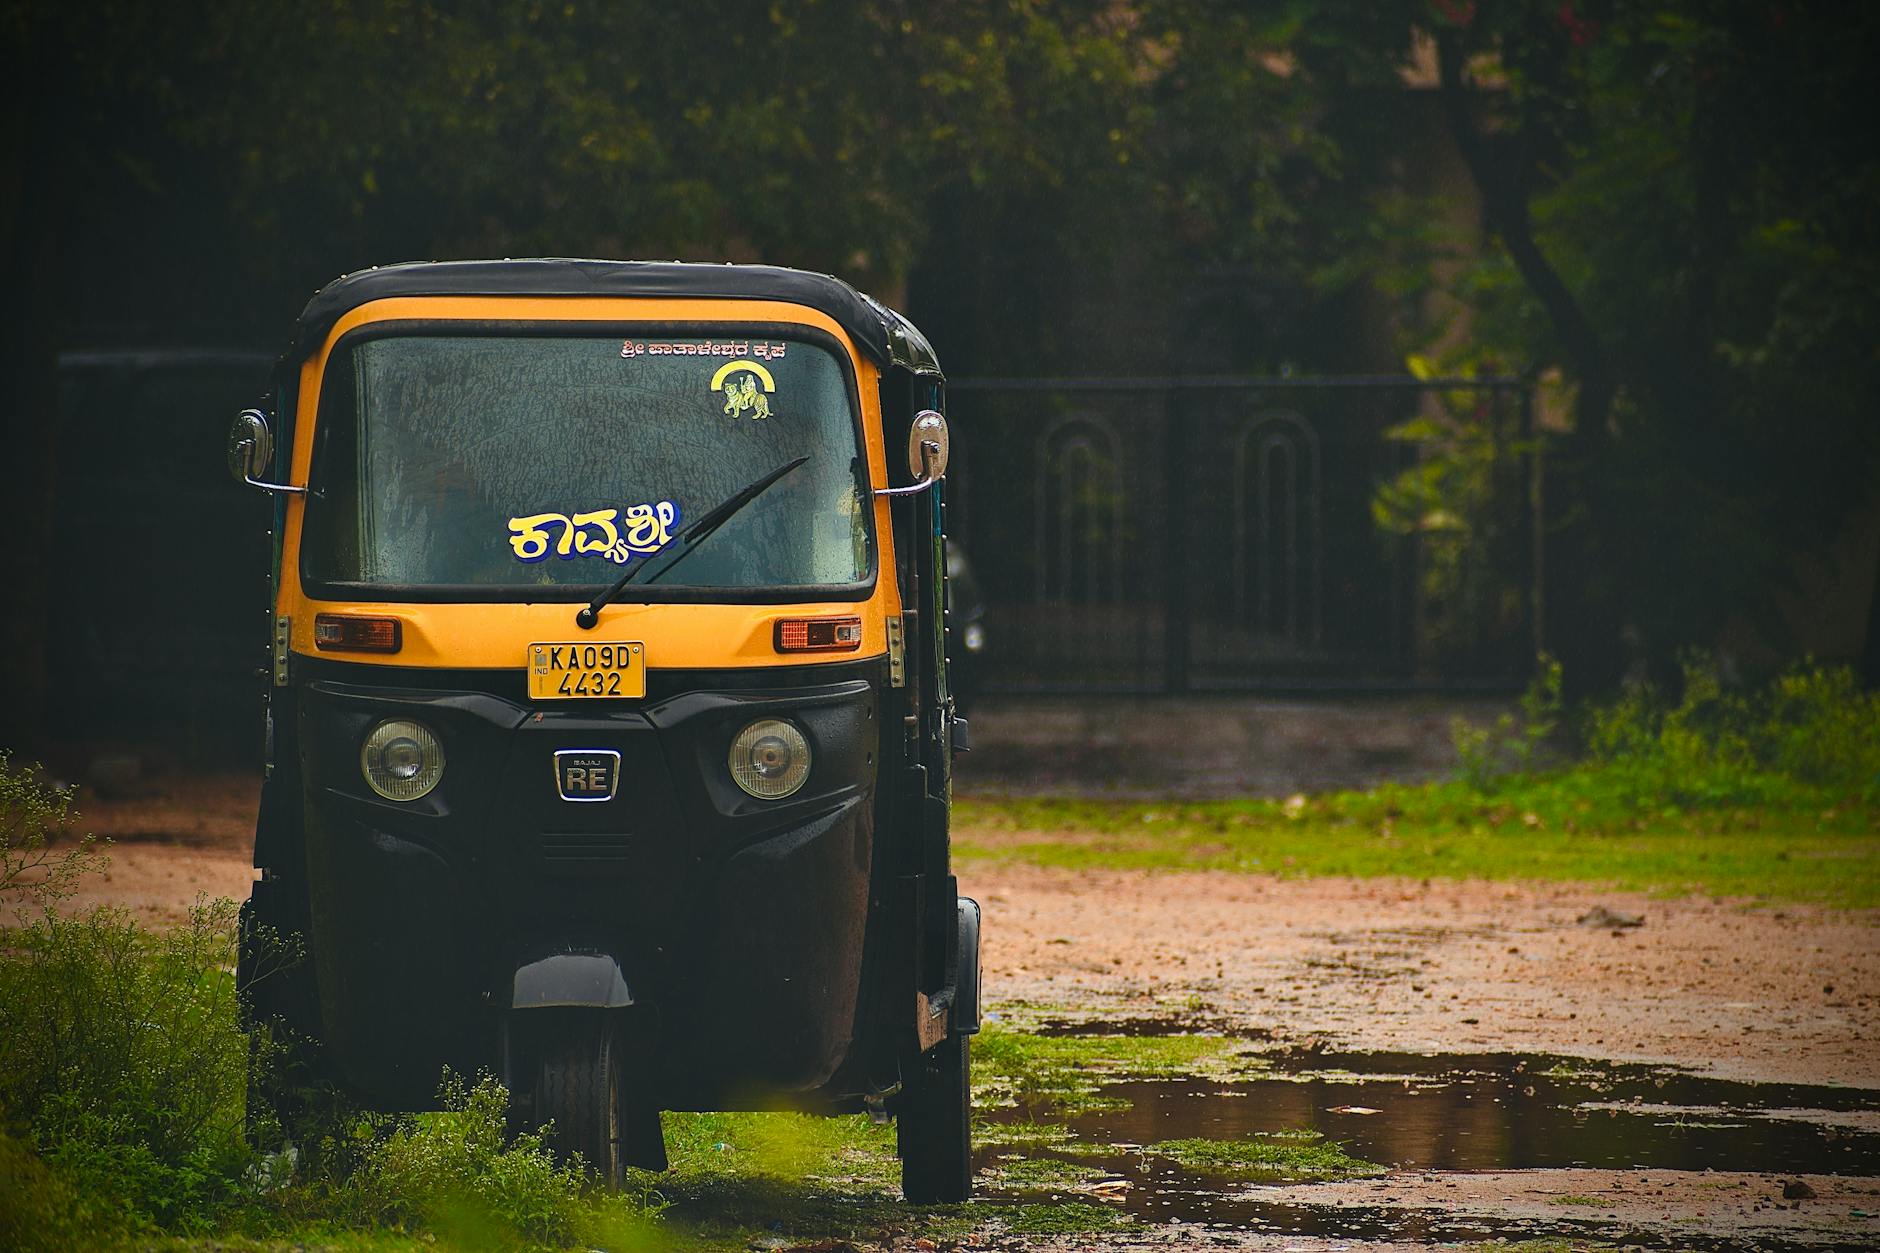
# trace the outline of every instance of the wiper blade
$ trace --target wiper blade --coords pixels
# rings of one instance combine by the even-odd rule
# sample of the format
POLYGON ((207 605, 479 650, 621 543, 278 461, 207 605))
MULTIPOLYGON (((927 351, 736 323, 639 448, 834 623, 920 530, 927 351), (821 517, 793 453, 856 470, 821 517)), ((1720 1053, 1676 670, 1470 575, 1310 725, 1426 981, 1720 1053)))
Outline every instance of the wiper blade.
POLYGON ((613 599, 629 584, 642 581, 651 582, 670 570, 729 519, 779 480, 807 462, 810 458, 805 455, 783 464, 749 484, 694 521, 663 548, 639 563, 631 566, 609 587, 600 593, 576 615, 576 624, 585 630, 597 625, 599 610, 613 599))

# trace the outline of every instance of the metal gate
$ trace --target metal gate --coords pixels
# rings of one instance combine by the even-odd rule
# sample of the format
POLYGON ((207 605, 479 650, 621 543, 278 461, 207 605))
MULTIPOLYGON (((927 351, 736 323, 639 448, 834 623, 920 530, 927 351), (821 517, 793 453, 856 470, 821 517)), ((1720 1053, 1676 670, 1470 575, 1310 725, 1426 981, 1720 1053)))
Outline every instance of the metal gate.
POLYGON ((996 690, 1159 691, 1508 687, 1526 679, 1537 651, 1538 479, 1530 387, 1518 377, 1419 380, 1406 377, 963 379, 950 383, 950 416, 959 434, 949 491, 948 532, 970 557, 988 606, 987 686, 996 690))

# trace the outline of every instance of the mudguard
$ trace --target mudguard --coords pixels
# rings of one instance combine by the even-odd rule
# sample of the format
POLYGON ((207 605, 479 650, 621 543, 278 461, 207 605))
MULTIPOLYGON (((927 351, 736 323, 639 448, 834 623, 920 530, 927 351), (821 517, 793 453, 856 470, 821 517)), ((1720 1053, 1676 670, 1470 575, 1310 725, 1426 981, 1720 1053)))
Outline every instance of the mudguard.
POLYGON ((510 1001, 511 1009, 576 1008, 626 1008, 635 1003, 618 961, 609 954, 570 952, 550 955, 522 966, 514 972, 510 1001))
POLYGON ((957 902, 959 915, 958 936, 959 952, 953 1012, 954 1032, 961 1035, 975 1035, 980 1029, 979 966, 981 907, 974 899, 960 897, 957 902))

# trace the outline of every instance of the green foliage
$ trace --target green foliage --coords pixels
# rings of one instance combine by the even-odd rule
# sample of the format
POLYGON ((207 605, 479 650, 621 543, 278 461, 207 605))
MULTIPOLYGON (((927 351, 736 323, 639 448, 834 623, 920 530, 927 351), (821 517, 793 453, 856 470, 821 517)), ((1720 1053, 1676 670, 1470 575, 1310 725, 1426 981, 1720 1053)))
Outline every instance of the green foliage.
POLYGON ((54 790, 43 781, 39 767, 14 768, 10 751, 0 748, 0 909, 11 907, 12 915, 0 914, 0 923, 36 916, 71 896, 81 878, 102 868, 104 861, 90 835, 77 837, 71 847, 60 849, 59 842, 70 837, 73 819, 71 790, 54 790))
MULTIPOLYGON (((1405 466, 1376 485, 1371 504, 1372 519, 1383 535, 1415 546, 1418 605, 1419 666, 1439 672, 1451 657, 1479 654, 1486 641, 1523 638, 1528 614, 1528 590, 1521 576, 1529 564, 1526 546, 1530 541, 1527 469, 1537 445, 1521 427, 1521 396, 1516 390, 1486 386, 1458 387, 1416 395, 1416 413, 1387 430, 1387 438, 1414 451, 1405 466)), ((1473 360, 1445 365, 1411 353, 1408 368, 1418 378, 1473 376, 1490 363, 1473 360)))
POLYGON ((1841 799, 1868 806, 1880 801, 1880 694, 1861 691, 1848 670, 1801 666, 1762 691, 1745 692, 1726 689, 1711 662, 1695 657, 1684 662, 1681 690, 1674 701, 1650 686, 1636 686, 1614 703, 1591 710, 1587 735, 1595 768, 1613 799, 1636 806, 1717 807, 1727 805, 1780 807, 1841 799))
POLYGON ((1563 706, 1562 690, 1563 672, 1559 662, 1544 652, 1537 661, 1537 673, 1524 691, 1519 703, 1520 718, 1506 712, 1497 718, 1492 728, 1482 728, 1458 716, 1451 724, 1452 740, 1457 754, 1461 777, 1476 791, 1486 794, 1492 791, 1498 778, 1509 773, 1525 775, 1537 765, 1539 754, 1558 728, 1563 706))
POLYGON ((1347 1155, 1341 1147, 1314 1132, 1304 1131, 1261 1136, 1240 1140, 1178 1139, 1145 1145, 1144 1153, 1167 1158, 1186 1168, 1203 1173, 1264 1182, 1329 1181, 1386 1174, 1386 1167, 1347 1155))
POLYGON ((592 1191, 585 1164, 577 1158, 558 1162, 539 1131, 510 1136, 505 1122, 509 1095, 499 1082, 485 1074, 473 1085, 447 1074, 439 1089, 439 1112, 393 1119, 362 1116, 354 1125, 354 1134, 364 1141, 356 1165, 336 1184, 287 1202, 293 1208, 359 1227, 430 1231, 461 1247, 502 1248, 567 1247, 574 1244, 637 1238, 642 1222, 654 1212, 646 1187, 611 1195, 592 1191))
POLYGON ((197 902, 184 924, 163 933, 146 933, 121 909, 96 908, 69 916, 58 910, 80 875, 101 865, 85 843, 62 855, 49 852, 52 836, 70 822, 69 801, 0 759, 0 871, 23 898, 22 920, 8 932, 0 961, 0 1112, 47 1165, 82 1194, 119 1210, 122 1222, 191 1230, 205 1227, 242 1200, 251 1156, 242 1138, 242 1098, 249 1061, 248 1041, 235 1020, 233 902, 197 902))
POLYGON ((35 1154, 29 1146, 0 1128, 0 1247, 20 1253, 60 1253, 71 1249, 115 1247, 129 1235, 125 1212, 108 1197, 85 1191, 70 1178, 35 1154))

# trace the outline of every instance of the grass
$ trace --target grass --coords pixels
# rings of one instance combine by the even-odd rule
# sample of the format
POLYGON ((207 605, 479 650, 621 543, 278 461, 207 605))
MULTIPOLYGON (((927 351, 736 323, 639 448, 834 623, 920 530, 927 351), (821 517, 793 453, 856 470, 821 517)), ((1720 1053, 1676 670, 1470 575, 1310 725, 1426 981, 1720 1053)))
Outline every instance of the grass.
POLYGON ((961 798, 954 808, 954 847, 960 856, 1082 869, 1229 870, 1283 875, 1582 881, 1653 893, 1756 897, 1862 908, 1880 907, 1880 693, 1861 692, 1847 671, 1801 668, 1754 692, 1727 691, 1710 668, 1693 663, 1675 700, 1644 688, 1580 714, 1581 759, 1547 767, 1560 718, 1558 667, 1543 665, 1541 680, 1522 702, 1523 714, 1488 729, 1459 723, 1454 732, 1461 768, 1456 780, 1291 798, 1149 803, 1043 798, 961 798))
POLYGON ((1313 1131, 1296 1131, 1259 1136, 1241 1140, 1180 1139, 1148 1144, 1142 1152, 1167 1159, 1191 1171, 1253 1182, 1327 1182, 1386 1174, 1386 1167, 1351 1156, 1313 1131))
POLYGON ((1546 784, 1489 799, 1455 783, 1327 795, 1299 803, 1259 800, 1176 803, 1116 803, 1069 799, 960 799, 955 805, 954 850, 961 859, 1017 862, 1075 869, 1226 870, 1280 875, 1584 881, 1650 893, 1761 897, 1860 908, 1880 907, 1880 819, 1872 808, 1839 806, 1781 811, 1750 809, 1612 815, 1546 784))
POLYGON ((1657 894, 1761 897, 1869 909, 1880 906, 1880 692, 1862 692, 1847 671, 1801 668, 1756 691, 1726 690, 1711 667, 1690 663, 1676 699, 1643 688, 1581 713, 1582 758, 1547 767, 1560 722, 1559 669, 1548 661, 1520 713, 1486 729, 1457 721, 1453 734, 1462 769, 1451 781, 1291 798, 1150 803, 1085 800, 962 798, 953 811, 954 848, 964 857, 1088 869, 1223 869, 1283 875, 1473 879, 1578 880, 1657 894))
POLYGON ((981 1185, 1006 1192, 1059 1194, 1076 1191, 1106 1177, 1107 1172, 1089 1165, 1055 1158, 1029 1157, 1002 1158, 980 1175, 978 1181, 981 1185))
POLYGON ((1033 1150, 1066 1148, 1075 1142, 1075 1135, 1061 1123, 1039 1122, 1027 1119, 1022 1121, 1002 1122, 978 1121, 974 1129, 974 1142, 977 1147, 1002 1147, 1033 1150))
POLYGON ((1017 1108, 1033 1118, 1043 1115, 1067 1116, 1128 1108, 1128 1102, 1104 1090, 1104 1084, 1123 1079, 1188 1079, 1242 1075, 1260 1065, 1242 1042, 1216 1035, 1041 1035, 989 1025, 974 1041, 974 1105, 981 1110, 1017 1108))

